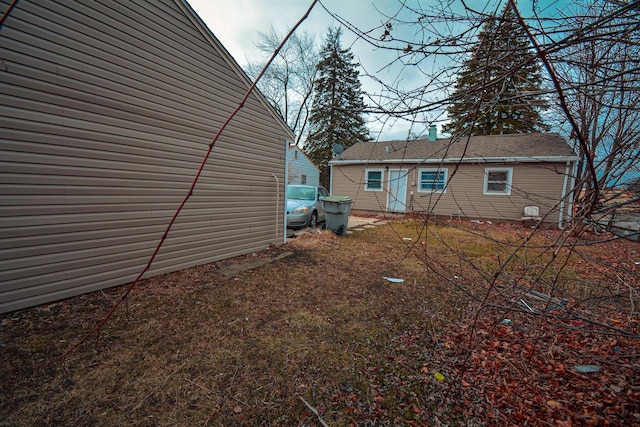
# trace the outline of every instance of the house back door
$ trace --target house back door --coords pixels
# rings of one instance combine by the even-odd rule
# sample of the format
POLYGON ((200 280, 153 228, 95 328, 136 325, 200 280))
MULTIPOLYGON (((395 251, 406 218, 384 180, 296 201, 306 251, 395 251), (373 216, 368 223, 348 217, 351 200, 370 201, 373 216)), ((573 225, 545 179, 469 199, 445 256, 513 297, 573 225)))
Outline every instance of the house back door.
POLYGON ((389 188, 387 204, 387 210, 393 212, 405 212, 406 208, 407 180, 407 171, 403 170, 390 170, 389 173, 388 190, 389 188))

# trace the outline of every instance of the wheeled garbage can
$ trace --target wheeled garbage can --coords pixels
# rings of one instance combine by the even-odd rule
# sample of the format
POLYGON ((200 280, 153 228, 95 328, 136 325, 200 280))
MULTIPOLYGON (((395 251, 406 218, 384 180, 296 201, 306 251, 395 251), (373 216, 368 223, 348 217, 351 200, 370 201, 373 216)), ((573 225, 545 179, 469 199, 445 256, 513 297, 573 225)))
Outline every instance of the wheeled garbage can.
POLYGON ((338 235, 345 235, 347 232, 348 220, 352 199, 347 196, 332 195, 322 199, 323 207, 325 214, 325 222, 326 228, 330 229, 338 235))

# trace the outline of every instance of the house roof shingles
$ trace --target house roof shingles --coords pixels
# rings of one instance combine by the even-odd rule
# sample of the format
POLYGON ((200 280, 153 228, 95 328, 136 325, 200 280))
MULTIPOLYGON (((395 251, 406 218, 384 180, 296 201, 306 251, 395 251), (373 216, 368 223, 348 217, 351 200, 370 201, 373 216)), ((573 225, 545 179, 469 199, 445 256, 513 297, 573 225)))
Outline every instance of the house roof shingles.
POLYGON ((496 160, 517 161, 540 161, 554 159, 577 160, 575 153, 563 138, 555 133, 538 133, 536 134, 519 134, 480 136, 455 140, 447 138, 430 141, 424 139, 408 141, 404 140, 356 143, 343 152, 339 159, 335 159, 331 162, 337 163, 353 161, 365 161, 369 162, 384 161, 436 160, 440 161, 444 159, 457 160, 464 159, 468 161, 496 160))

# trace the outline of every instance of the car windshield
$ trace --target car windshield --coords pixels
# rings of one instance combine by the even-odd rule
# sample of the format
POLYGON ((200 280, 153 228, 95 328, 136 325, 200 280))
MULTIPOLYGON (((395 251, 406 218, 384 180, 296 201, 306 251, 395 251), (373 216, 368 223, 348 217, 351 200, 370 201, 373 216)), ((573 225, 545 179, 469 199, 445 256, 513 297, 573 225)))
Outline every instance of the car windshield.
POLYGON ((300 187, 288 187, 288 199, 307 200, 315 200, 315 192, 314 188, 300 187))

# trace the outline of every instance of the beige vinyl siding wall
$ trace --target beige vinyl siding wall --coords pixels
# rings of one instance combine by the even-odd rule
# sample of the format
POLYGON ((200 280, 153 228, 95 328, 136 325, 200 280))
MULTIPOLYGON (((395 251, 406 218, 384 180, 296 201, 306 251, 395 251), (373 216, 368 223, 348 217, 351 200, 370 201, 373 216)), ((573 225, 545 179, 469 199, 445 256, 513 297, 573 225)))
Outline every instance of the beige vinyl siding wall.
MULTIPOLYGON (((0 313, 129 282, 144 268, 176 209, 185 197, 210 142, 250 85, 221 47, 215 47, 184 12, 184 5, 171 1, 64 1, 19 2, 1 30, 0 53, 6 68, 0 74, 0 313)), ((258 250, 283 240, 283 211, 285 141, 293 135, 258 96, 252 95, 217 143, 192 196, 173 227, 148 276, 176 270, 258 250)))
MULTIPOLYGON (((525 206, 534 205, 539 207, 541 215, 545 217, 545 221, 557 223, 559 204, 562 193, 565 165, 559 164, 528 163, 524 164, 492 164, 462 164, 453 177, 453 167, 449 167, 449 183, 446 191, 439 200, 434 210, 436 214, 455 215, 459 213, 463 217, 502 220, 521 220, 525 206), (512 172, 511 194, 505 195, 484 194, 485 179, 484 178, 485 168, 510 168, 512 172)), ((419 193, 415 200, 421 205, 421 196, 425 193, 419 193)))
MULTIPOLYGON (((522 217, 524 206, 533 205, 538 206, 545 221, 557 223, 560 202, 565 176, 566 163, 528 163, 510 164, 489 163, 485 164, 461 164, 454 176, 455 165, 445 165, 441 167, 448 170, 448 184, 445 193, 433 192, 418 192, 419 182, 418 171, 422 168, 432 168, 432 165, 402 165, 409 170, 407 198, 407 212, 412 211, 429 212, 438 215, 471 218, 518 221, 522 217), (486 167, 497 168, 512 168, 512 187, 510 195, 492 195, 484 194, 484 175, 486 167), (415 194, 411 201, 411 190, 415 194)), ((387 191, 380 192, 364 191, 364 185, 366 165, 333 165, 333 193, 348 195, 354 199, 352 209, 368 211, 386 211, 387 191)), ((377 168, 381 165, 370 165, 369 168, 377 168)), ((390 169, 396 166, 389 164, 390 169)))
MULTIPOLYGON (((358 210, 382 212, 386 211, 387 203, 387 187, 388 171, 384 171, 384 165, 373 164, 369 166, 361 165, 333 165, 332 170, 331 193, 335 195, 344 195, 352 197, 352 210, 358 210), (383 174, 383 191, 377 191, 365 190, 366 178, 366 169, 381 170, 383 174)), ((410 168, 406 164, 402 168, 410 168)), ((390 167, 395 168, 395 166, 390 167)))

